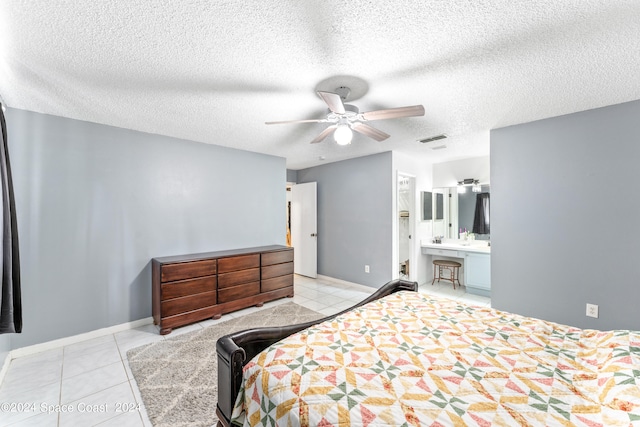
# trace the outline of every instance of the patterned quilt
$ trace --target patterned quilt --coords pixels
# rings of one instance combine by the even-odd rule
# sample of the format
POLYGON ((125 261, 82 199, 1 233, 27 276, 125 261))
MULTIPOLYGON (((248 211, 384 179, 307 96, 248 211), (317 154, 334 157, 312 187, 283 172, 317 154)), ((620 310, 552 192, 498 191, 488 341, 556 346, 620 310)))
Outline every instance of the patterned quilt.
POLYGON ((490 426, 640 426, 640 332, 585 330, 503 312, 494 309, 472 306, 415 292, 399 292, 293 335, 271 346, 248 363, 244 372, 244 387, 238 397, 232 418, 236 423, 253 426, 490 426))

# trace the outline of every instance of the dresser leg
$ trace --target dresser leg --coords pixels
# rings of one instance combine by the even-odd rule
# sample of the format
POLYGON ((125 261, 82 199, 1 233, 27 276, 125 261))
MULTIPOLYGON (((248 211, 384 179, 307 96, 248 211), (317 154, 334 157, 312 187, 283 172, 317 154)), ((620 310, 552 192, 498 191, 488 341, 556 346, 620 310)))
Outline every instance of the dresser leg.
POLYGON ((217 314, 212 317, 213 320, 217 320, 221 318, 222 315, 221 314, 217 314))
POLYGON ((160 335, 164 335, 168 334, 172 332, 172 328, 161 328, 160 331, 160 335))
POLYGON ((262 302, 259 303, 254 306, 259 307, 261 307, 265 304, 262 302))

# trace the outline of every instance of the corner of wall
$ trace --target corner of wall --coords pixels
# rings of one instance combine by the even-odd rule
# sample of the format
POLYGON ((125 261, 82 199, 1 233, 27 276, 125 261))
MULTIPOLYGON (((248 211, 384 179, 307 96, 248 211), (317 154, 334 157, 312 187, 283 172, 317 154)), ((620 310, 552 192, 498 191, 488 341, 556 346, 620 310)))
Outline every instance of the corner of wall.
POLYGON ((297 178, 298 172, 299 171, 287 169, 286 172, 286 182, 289 183, 297 183, 298 181, 298 176, 297 178))

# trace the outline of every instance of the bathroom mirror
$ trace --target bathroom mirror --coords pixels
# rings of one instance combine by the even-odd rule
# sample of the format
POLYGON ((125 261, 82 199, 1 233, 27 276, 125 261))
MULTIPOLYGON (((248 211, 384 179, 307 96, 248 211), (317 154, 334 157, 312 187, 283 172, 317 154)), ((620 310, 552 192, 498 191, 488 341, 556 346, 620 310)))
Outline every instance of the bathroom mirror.
MULTIPOLYGON (((433 220, 433 235, 448 238, 455 239, 459 238, 459 229, 466 229, 472 233, 476 206, 477 203, 483 203, 483 209, 487 213, 486 218, 487 226, 489 222, 489 203, 490 185, 481 185, 481 193, 475 193, 471 191, 471 187, 467 187, 465 193, 458 193, 457 187, 436 188, 432 190, 434 203, 433 210, 442 209, 442 218, 433 220), (485 199, 479 202, 478 194, 486 194, 479 199, 485 199)), ((476 233, 474 237, 478 240, 490 240, 490 234, 484 234, 476 233)))
POLYGON ((421 192, 422 206, 422 221, 430 221, 434 219, 438 220, 442 220, 444 216, 443 205, 443 194, 438 192, 421 192))
POLYGON ((432 212, 433 207, 432 200, 432 192, 427 192, 423 191, 421 194, 421 202, 422 210, 421 221, 427 221, 432 220, 433 216, 433 210, 432 212))

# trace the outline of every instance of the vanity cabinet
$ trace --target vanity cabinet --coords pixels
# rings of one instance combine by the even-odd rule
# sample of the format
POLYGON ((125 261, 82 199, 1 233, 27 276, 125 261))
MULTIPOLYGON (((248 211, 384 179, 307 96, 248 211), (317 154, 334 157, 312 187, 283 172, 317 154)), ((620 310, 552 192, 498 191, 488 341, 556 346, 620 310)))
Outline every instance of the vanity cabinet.
POLYGON ((159 325, 161 334, 169 334, 173 328, 209 318, 219 319, 222 314, 253 306, 261 306, 266 302, 280 298, 293 296, 293 248, 277 245, 260 247, 158 258, 152 258, 152 311, 155 324, 159 325))
POLYGON ((488 297, 491 297, 491 267, 490 254, 475 253, 471 252, 465 252, 465 285, 467 288, 467 292, 488 297))
MULTIPOLYGON (((468 293, 489 297, 491 297, 491 258, 490 247, 485 247, 481 248, 468 245, 447 243, 443 244, 422 244, 422 253, 427 255, 427 261, 430 269, 433 268, 432 264, 433 260, 442 258, 449 259, 461 262, 463 274, 464 285, 468 293)), ((434 270, 427 270, 432 274, 434 270)))

